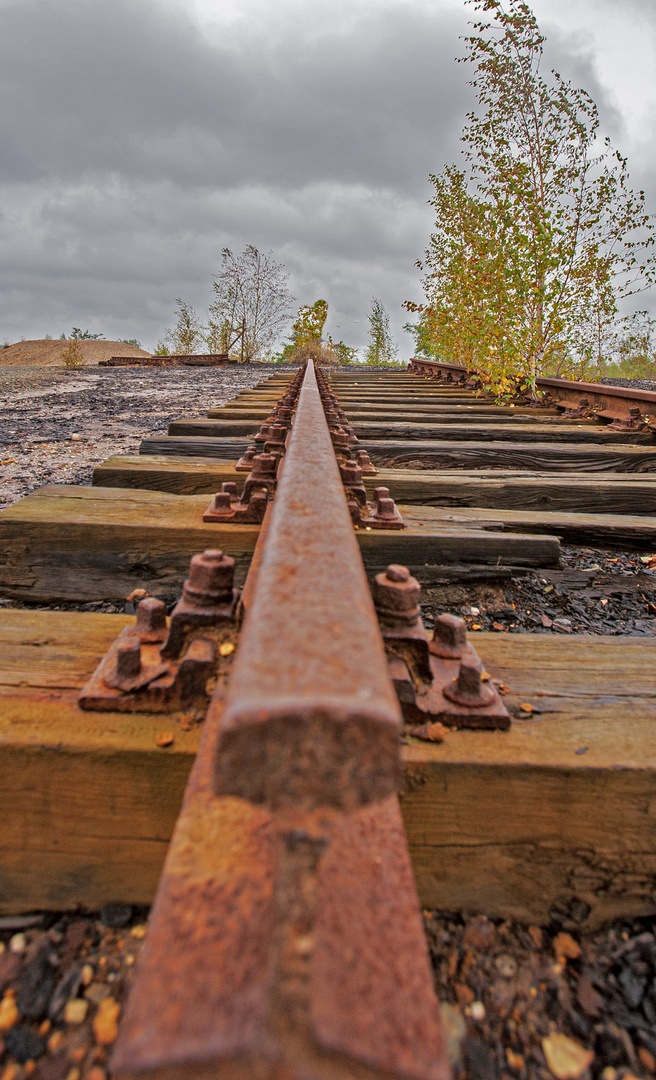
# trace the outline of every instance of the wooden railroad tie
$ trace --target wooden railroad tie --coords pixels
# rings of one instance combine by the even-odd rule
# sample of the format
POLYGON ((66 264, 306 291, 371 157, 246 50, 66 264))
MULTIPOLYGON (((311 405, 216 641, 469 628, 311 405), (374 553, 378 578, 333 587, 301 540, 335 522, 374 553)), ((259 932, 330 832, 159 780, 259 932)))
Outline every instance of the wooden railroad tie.
POLYGON ((597 417, 562 420, 562 407, 498 406, 463 385, 446 388, 416 373, 315 373, 311 362, 303 374, 276 376, 203 420, 177 420, 166 438, 145 440, 139 458, 115 457, 96 469, 93 488, 45 487, 0 515, 0 592, 32 599, 120 599, 139 585, 151 595, 133 616, 5 610, 0 625, 0 801, 9 839, 0 852, 0 910, 151 901, 160 877, 149 933, 111 1067, 118 1078, 184 1070, 187 1075, 325 1077, 447 1079, 448 1067, 417 903, 545 923, 554 917, 595 926, 611 918, 653 914, 656 906, 654 639, 465 634, 463 620, 441 615, 430 640, 420 619, 419 580, 498 574, 559 566, 559 540, 653 547, 656 457, 652 434, 629 421, 614 432, 597 417), (251 498, 262 503, 262 524, 238 523, 251 498), (178 594, 191 568, 171 618, 158 598, 178 594), (263 482, 254 460, 272 463, 274 482, 263 482))

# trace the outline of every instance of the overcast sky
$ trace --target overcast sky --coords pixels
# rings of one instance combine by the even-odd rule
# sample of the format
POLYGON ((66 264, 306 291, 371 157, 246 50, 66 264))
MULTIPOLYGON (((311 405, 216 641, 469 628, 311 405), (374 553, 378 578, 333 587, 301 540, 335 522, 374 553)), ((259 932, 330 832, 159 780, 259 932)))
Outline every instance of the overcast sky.
MULTIPOLYGON (((377 295, 388 308, 402 358, 411 355, 411 339, 403 331, 402 300, 422 297, 414 261, 425 249, 431 227, 429 175, 458 157, 459 131, 471 101, 467 66, 455 64, 472 10, 459 0, 110 0, 0 0, 0 341, 59 334, 73 325, 113 338, 138 337, 149 350, 172 322, 177 295, 205 312, 222 248, 253 244, 285 262, 299 304, 323 297, 329 302, 328 332, 356 346, 366 344, 370 296, 377 295)), ((656 212, 656 0, 534 0, 534 9, 548 40, 548 61, 592 93, 600 109, 603 129, 628 157, 633 185, 646 188, 650 209, 656 212)), ((656 297, 647 293, 635 306, 656 308, 656 297)))

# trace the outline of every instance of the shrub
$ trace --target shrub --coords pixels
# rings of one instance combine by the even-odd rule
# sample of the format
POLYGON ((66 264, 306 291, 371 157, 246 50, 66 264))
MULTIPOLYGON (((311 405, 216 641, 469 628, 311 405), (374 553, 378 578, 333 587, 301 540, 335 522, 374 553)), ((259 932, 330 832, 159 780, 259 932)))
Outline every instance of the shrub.
POLYGON ((78 339, 73 339, 63 351, 61 355, 65 369, 72 370, 78 369, 84 366, 86 362, 78 339))

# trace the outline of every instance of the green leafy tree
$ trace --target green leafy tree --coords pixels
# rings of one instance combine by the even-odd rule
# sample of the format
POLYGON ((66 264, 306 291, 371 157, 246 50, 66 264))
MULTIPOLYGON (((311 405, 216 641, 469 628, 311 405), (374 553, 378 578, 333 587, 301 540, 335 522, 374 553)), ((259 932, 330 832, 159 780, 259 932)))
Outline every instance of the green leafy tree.
POLYGON ((131 345, 138 348, 141 348, 141 343, 138 339, 134 338, 130 339, 118 339, 123 343, 131 345))
POLYGON ((311 305, 301 305, 293 325, 289 341, 284 345, 282 350, 275 358, 277 362, 292 362, 305 359, 311 354, 316 360, 321 350, 322 333, 327 318, 328 310, 328 303, 320 298, 311 305))
POLYGON ((70 336, 71 340, 100 340, 104 339, 104 335, 100 333, 91 333, 88 329, 84 331, 77 327, 73 327, 70 336))
POLYGON ((174 355, 192 355, 197 352, 202 340, 202 334, 200 322, 195 309, 180 298, 176 298, 177 320, 174 328, 166 331, 165 339, 174 355))
POLYGON ((398 356, 398 350, 392 339, 389 324, 389 316, 383 305, 377 298, 373 296, 371 304, 371 309, 368 316, 370 326, 369 341, 365 354, 365 363, 371 365, 389 364, 396 361, 398 356))
POLYGON ((248 245, 241 254, 235 254, 228 248, 223 248, 221 269, 213 281, 214 299, 209 309, 209 321, 204 340, 213 346, 212 351, 235 353, 238 360, 247 361, 263 358, 270 350, 289 318, 289 308, 294 299, 287 288, 288 276, 284 271, 284 266, 274 260, 272 252, 265 254, 252 245, 248 245))
POLYGON ((605 357, 612 336, 619 298, 650 286, 655 279, 654 227, 642 193, 630 190, 626 159, 607 142, 598 154, 598 111, 590 96, 553 71, 546 77, 540 73, 544 39, 526 0, 468 0, 485 18, 474 23, 465 60, 473 65, 478 108, 468 115, 462 137, 465 166, 450 165, 431 178, 436 224, 423 260, 419 261, 427 303, 404 305, 421 316, 413 331, 422 354, 462 363, 479 371, 499 393, 509 389, 519 377, 534 386, 537 374, 579 374, 605 357))

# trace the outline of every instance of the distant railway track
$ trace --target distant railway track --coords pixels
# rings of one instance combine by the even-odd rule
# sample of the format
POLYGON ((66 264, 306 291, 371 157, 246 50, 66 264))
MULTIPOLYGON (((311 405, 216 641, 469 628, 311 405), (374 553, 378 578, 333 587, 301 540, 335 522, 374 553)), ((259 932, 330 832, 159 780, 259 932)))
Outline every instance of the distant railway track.
POLYGON ((3 615, 0 691, 4 715, 1 750, 5 779, 4 820, 19 838, 2 853, 4 911, 151 900, 161 871, 148 937, 111 1066, 117 1076, 438 1078, 449 1075, 418 903, 547 922, 555 911, 593 926, 612 916, 656 912, 654 638, 612 639, 466 633, 462 619, 442 615, 429 635, 420 617, 420 587, 558 568, 560 539, 652 551, 656 542, 656 449, 645 397, 608 396, 641 403, 641 415, 609 420, 607 402, 570 405, 500 407, 475 395, 456 369, 416 362, 410 373, 284 372, 204 418, 175 421, 165 439, 145 440, 139 457, 110 459, 96 470, 92 489, 48 487, 0 515, 0 587, 7 596, 37 602, 118 599, 146 591, 134 617, 14 610, 3 615), (82 821, 76 811, 76 792, 92 783, 97 796, 82 821), (526 719, 526 701, 535 702, 537 724, 526 719))

